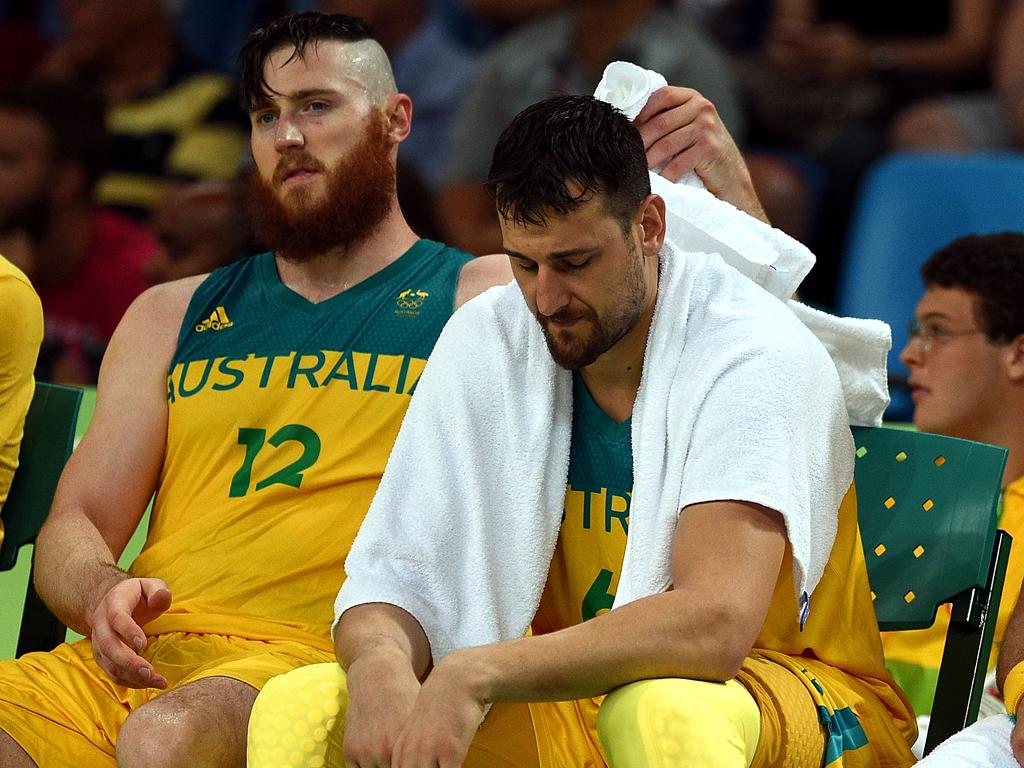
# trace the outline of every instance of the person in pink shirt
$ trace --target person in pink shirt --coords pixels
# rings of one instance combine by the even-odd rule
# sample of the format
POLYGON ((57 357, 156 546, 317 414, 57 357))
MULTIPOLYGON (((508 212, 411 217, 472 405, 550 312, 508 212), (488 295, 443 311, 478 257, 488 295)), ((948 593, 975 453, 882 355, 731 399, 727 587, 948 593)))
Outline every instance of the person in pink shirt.
POLYGON ((46 332, 36 371, 37 379, 85 384, 95 383, 102 354, 117 324, 132 300, 148 286, 143 267, 159 249, 155 237, 143 226, 94 204, 92 193, 97 179, 104 170, 107 139, 103 101, 82 85, 69 82, 39 81, 13 84, 0 91, 0 249, 30 276, 42 300, 46 332))

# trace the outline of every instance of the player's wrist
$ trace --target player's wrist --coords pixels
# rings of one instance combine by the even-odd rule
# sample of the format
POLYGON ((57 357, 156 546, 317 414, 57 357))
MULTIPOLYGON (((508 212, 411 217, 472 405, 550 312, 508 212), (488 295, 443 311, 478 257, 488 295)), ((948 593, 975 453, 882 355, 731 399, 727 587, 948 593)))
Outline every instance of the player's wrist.
POLYGON ((127 572, 112 564, 103 564, 99 575, 95 583, 95 587, 92 591, 92 598, 85 607, 82 617, 87 627, 92 630, 94 626, 97 616, 107 597, 114 588, 123 582, 132 578, 127 572))
POLYGON ((457 650, 445 657, 437 666, 430 676, 435 678, 435 682, 464 692, 475 700, 485 705, 494 702, 497 679, 493 665, 487 659, 486 646, 457 650))

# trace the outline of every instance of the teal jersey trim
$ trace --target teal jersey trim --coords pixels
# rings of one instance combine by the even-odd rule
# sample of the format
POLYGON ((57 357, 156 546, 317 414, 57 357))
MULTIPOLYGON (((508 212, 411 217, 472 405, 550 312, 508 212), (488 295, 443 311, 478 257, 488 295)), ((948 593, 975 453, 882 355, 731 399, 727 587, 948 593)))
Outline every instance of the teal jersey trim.
POLYGON ((190 303, 179 333, 178 346, 171 365, 197 360, 320 353, 324 351, 355 351, 426 359, 453 310, 455 294, 462 267, 474 257, 469 254, 429 240, 420 240, 393 263, 342 293, 316 304, 307 300, 280 282, 273 253, 262 253, 215 271, 198 287, 190 303))
POLYGON ((819 714, 822 724, 826 727, 828 734, 823 762, 823 766, 827 766, 838 760, 844 752, 855 750, 868 745, 868 739, 855 713, 848 707, 831 712, 824 706, 819 706, 819 714))
POLYGON ((574 403, 573 422, 568 479, 569 486, 574 490, 596 492, 606 489, 611 493, 628 498, 632 490, 633 478, 631 439, 631 419, 619 424, 610 417, 595 403, 579 373, 573 370, 574 403))

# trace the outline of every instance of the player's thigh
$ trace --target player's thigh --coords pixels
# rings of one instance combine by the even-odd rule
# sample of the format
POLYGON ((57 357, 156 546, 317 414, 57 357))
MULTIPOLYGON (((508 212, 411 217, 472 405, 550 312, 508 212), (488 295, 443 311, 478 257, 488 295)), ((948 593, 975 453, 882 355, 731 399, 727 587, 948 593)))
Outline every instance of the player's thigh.
POLYGON ((464 765, 467 768, 533 768, 540 765, 529 704, 501 702, 492 706, 472 743, 464 765))
POLYGON ((644 766, 689 766, 705 768, 747 768, 753 761, 760 738, 760 712, 756 701, 742 685, 734 680, 723 683, 674 678, 639 681, 614 690, 604 700, 598 718, 598 733, 610 766, 614 768, 640 768, 644 766))
POLYGON ((89 640, 71 644, 63 644, 51 652, 27 654, 19 659, 0 662, 0 729, 10 736, 37 765, 74 768, 84 765, 95 766, 114 765, 117 734, 128 712, 151 698, 155 690, 132 690, 114 684, 94 661, 89 640))

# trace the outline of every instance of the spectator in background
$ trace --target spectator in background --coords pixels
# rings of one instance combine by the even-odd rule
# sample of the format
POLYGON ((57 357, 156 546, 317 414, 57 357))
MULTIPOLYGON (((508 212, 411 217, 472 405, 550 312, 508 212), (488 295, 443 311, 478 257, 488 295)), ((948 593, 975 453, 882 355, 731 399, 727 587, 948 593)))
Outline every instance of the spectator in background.
POLYGON ((327 13, 346 13, 369 21, 392 63, 397 87, 413 100, 416 129, 400 149, 399 158, 407 168, 417 173, 433 193, 440 185, 449 153, 451 127, 455 112, 467 89, 476 63, 476 57, 465 51, 452 40, 443 24, 429 12, 427 0, 319 0, 320 11, 327 13))
POLYGON ((430 0, 431 11, 445 27, 461 47, 473 52, 482 52, 494 44, 514 27, 552 10, 562 4, 565 0, 430 0))
MULTIPOLYGON (((43 317, 39 299, 25 274, 0 254, 0 512, 4 506, 14 473, 18 465, 19 448, 22 437, 24 420, 34 393, 33 371, 43 334, 43 317)), ((0 543, 4 534, 3 521, 0 517, 0 543)))
POLYGON ((439 202, 442 223, 448 242, 476 254, 496 252, 503 246, 492 200, 482 185, 486 177, 492 149, 503 127, 523 108, 556 93, 593 93, 607 64, 619 58, 659 72, 669 81, 699 90, 715 105, 728 131, 738 139, 742 137, 739 99, 727 60, 695 24, 652 0, 571 0, 557 10, 511 32, 483 60, 480 71, 458 113, 453 130, 451 159, 439 202))
POLYGON ((30 276, 41 298, 46 320, 46 334, 36 373, 38 379, 74 383, 95 383, 102 354, 126 307, 147 286, 142 269, 158 249, 156 241, 147 229, 119 214, 95 206, 92 191, 105 166, 104 104, 100 98, 82 85, 68 82, 29 81, 0 90, 0 242, 8 255, 30 276))
POLYGON ((48 36, 40 29, 37 17, 41 3, 37 0, 12 0, 8 2, 0 2, 0 85, 4 85, 27 77, 48 52, 51 42, 48 36))
MULTIPOLYGON (((915 406, 914 423, 919 430, 1005 446, 1010 450, 1003 478, 1003 501, 1000 524, 1014 539, 996 626, 990 666, 994 666, 1024 575, 1024 476, 1024 304, 1024 233, 1002 233, 959 238, 935 253, 922 267, 925 289, 912 322, 910 339, 900 357, 910 370, 909 382, 915 406)), ((927 630, 883 634, 887 665, 920 714, 930 711, 950 614, 947 606, 939 609, 935 623, 927 630)), ((922 721, 920 742, 923 746, 925 726, 922 721)))
POLYGON ((203 67, 216 70, 234 76, 237 72, 237 51, 252 27, 259 22, 280 16, 294 5, 309 5, 311 0, 199 0, 174 0, 174 4, 180 8, 175 15, 175 24, 180 40, 203 67))
POLYGON ((112 139, 109 166, 96 187, 97 201, 144 221, 170 178, 201 180, 233 179, 245 158, 245 124, 234 97, 231 79, 222 74, 206 71, 190 60, 173 35, 173 25, 160 0, 135 0, 129 4, 117 0, 59 0, 66 33, 40 65, 37 73, 51 77, 74 78, 96 84, 110 105, 107 120, 112 139))
POLYGON ((721 44, 728 50, 735 53, 749 52, 755 49, 762 43, 773 8, 773 0, 672 0, 675 7, 688 14, 721 44))
POLYGON ((992 60, 992 89, 982 92, 942 96, 912 105, 895 119, 890 135, 890 146, 896 150, 959 151, 991 149, 1024 149, 1024 0, 1010 0, 1003 12, 992 60))
POLYGON ((145 266, 145 274, 150 283, 155 284, 208 273, 252 252, 251 224, 244 203, 244 189, 239 181, 175 183, 167 188, 154 210, 150 225, 160 244, 152 259, 145 266))
POLYGON ((771 154, 748 155, 754 180, 770 219, 781 221, 784 214, 805 231, 788 231, 811 245, 820 262, 801 288, 805 299, 831 306, 850 212, 861 174, 886 148, 886 133, 895 109, 913 100, 942 92, 977 87, 983 80, 999 0, 918 0, 902 4, 899 14, 884 0, 848 4, 839 0, 778 0, 761 52, 739 60, 738 72, 751 114, 751 145, 768 150, 771 154))

